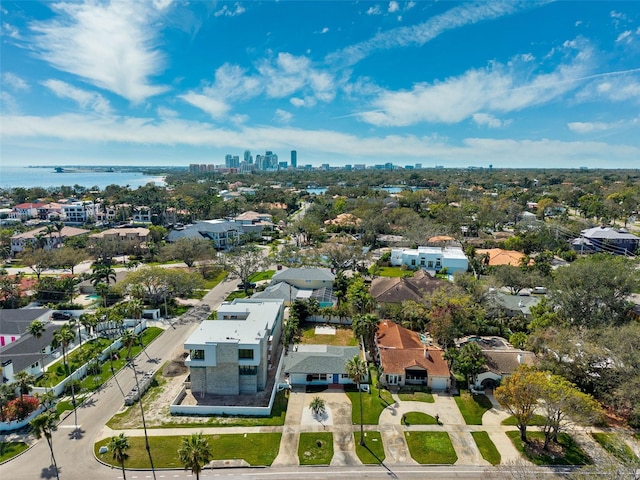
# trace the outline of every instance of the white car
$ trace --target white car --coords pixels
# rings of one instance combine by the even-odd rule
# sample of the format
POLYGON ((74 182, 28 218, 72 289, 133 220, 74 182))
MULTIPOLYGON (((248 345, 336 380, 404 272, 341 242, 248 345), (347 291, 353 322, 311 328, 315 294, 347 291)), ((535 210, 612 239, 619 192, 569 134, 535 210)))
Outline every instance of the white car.
POLYGON ((472 386, 471 388, 470 386, 470 392, 474 395, 478 395, 485 394, 485 393, 484 389, 481 388, 479 389, 472 386))

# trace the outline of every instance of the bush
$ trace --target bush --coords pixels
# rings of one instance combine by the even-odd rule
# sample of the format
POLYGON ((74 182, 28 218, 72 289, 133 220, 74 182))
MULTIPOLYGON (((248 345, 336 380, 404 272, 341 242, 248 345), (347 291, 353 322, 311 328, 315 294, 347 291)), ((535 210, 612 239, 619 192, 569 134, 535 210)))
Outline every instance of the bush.
POLYGON ((22 400, 17 398, 8 402, 3 410, 4 417, 7 421, 22 420, 26 418, 39 407, 40 403, 36 397, 28 396, 23 396, 22 400))
POLYGON ((55 306, 55 310, 82 310, 85 308, 81 305, 76 303, 67 302, 65 303, 60 303, 55 306))

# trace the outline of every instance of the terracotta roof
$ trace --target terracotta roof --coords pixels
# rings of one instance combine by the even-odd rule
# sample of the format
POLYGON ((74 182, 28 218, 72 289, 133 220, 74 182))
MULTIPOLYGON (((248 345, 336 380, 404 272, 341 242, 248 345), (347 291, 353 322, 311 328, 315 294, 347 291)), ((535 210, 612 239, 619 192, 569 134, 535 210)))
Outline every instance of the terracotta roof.
POLYGON ((521 266, 521 260, 526 257, 523 253, 511 250, 506 250, 499 248, 494 248, 492 249, 477 249, 476 252, 479 255, 488 254, 489 258, 488 266, 495 266, 502 265, 521 266))
POLYGON ((443 280, 431 277, 425 270, 420 270, 412 277, 401 278, 399 277, 379 277, 374 279, 370 288, 370 293, 378 302, 389 303, 398 303, 409 300, 420 301, 426 293, 430 293, 440 287, 447 282, 443 280))
POLYGON ((381 364, 385 373, 391 373, 404 374, 405 369, 420 368, 426 370, 428 375, 449 377, 450 373, 447 363, 443 357, 443 351, 440 347, 423 345, 419 333, 407 329, 393 322, 386 320, 380 323, 376 340, 381 364))

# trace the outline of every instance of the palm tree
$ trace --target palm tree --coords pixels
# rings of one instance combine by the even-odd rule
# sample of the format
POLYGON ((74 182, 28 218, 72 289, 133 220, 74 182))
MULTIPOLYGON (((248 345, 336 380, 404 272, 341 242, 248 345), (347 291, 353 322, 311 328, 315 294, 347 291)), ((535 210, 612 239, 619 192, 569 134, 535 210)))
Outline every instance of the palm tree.
MULTIPOLYGON (((75 333, 69 324, 65 324, 53 334, 52 348, 57 348, 58 346, 62 349, 63 357, 63 361, 65 368, 65 372, 69 375, 71 375, 70 369, 68 363, 67 353, 66 348, 72 343, 75 338, 75 333)), ((72 401, 74 416, 74 424, 77 429, 77 416, 75 392, 74 380, 72 376, 70 382, 71 387, 72 401)))
POLYGON ((138 339, 136 334, 130 330, 126 330, 121 337, 121 341, 123 346, 127 348, 127 354, 126 359, 131 361, 131 351, 133 346, 138 343, 138 339))
POLYGON ((33 384, 35 381, 35 377, 26 371, 24 370, 17 373, 14 377, 17 385, 19 389, 20 398, 20 402, 22 403, 24 394, 28 394, 33 388, 33 384))
POLYGON ((369 351, 374 350, 375 344, 375 336, 380 320, 375 314, 366 314, 362 315, 357 315, 353 317, 352 328, 355 336, 361 338, 364 344, 364 347, 369 351))
POLYGON ((309 406, 313 414, 316 418, 321 417, 326 413, 326 409, 325 402, 320 396, 314 397, 309 406))
POLYGON ((103 283, 99 283, 95 285, 95 290, 97 294, 101 297, 102 297, 103 301, 104 308, 108 307, 107 306, 107 298, 110 291, 110 289, 109 285, 103 283))
MULTIPOLYGON (((43 335, 46 330, 46 327, 44 323, 38 320, 35 320, 27 327, 26 332, 32 335, 35 339, 39 340, 43 335)), ((40 350, 40 365, 43 375, 45 374, 44 355, 42 347, 40 350)), ((47 387, 45 382, 45 384, 45 390, 47 387)))
POLYGON ((54 454, 52 440, 52 433, 57 430, 57 415, 52 411, 46 411, 29 422, 33 433, 39 440, 43 435, 46 439, 51 453, 51 458, 57 479, 59 479, 58 469, 54 454))
POLYGON ((347 374, 352 381, 356 383, 359 394, 360 412, 360 445, 364 446, 363 419, 362 391, 360 387, 361 382, 366 379, 368 373, 366 363, 358 354, 346 362, 345 369, 347 374))
POLYGON ((179 457, 186 469, 190 469, 192 473, 196 475, 196 480, 199 480, 199 475, 202 470, 204 465, 210 461, 212 455, 208 441, 201 432, 182 438, 182 446, 178 451, 179 457))
POLYGON ((113 436, 108 443, 108 447, 112 452, 113 459, 117 461, 120 465, 123 473, 123 478, 126 480, 126 475, 124 463, 128 458, 127 450, 130 448, 130 445, 128 437, 126 437, 124 433, 121 433, 117 436, 113 436))
POLYGON ((63 245, 63 241, 62 232, 65 226, 63 222, 55 222, 54 225, 55 228, 58 233, 60 244, 61 245, 63 245))
POLYGON ((114 269, 109 265, 103 264, 93 265, 92 269, 93 271, 90 277, 93 285, 104 282, 109 285, 111 280, 116 281, 116 273, 114 269))

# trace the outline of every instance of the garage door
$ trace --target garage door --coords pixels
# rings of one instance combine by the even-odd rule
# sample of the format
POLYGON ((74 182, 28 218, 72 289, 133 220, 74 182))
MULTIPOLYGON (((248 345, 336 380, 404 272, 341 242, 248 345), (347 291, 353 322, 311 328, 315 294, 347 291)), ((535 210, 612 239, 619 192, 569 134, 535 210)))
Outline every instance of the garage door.
POLYGON ((447 386, 445 378, 432 378, 432 390, 445 390, 447 386))

